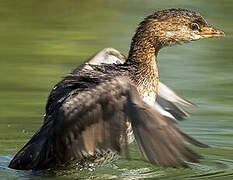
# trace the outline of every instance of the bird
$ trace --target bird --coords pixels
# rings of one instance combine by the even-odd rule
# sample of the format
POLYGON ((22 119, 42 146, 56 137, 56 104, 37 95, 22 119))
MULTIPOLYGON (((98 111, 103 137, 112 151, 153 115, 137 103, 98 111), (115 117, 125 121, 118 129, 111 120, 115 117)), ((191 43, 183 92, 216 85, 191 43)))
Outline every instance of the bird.
POLYGON ((133 135, 139 148, 145 159, 151 163, 166 167, 183 168, 189 167, 187 162, 198 162, 201 156, 188 147, 187 143, 195 145, 199 147, 207 147, 209 146, 196 140, 180 130, 176 124, 176 120, 171 117, 164 115, 155 104, 159 99, 159 78, 157 62, 157 57, 158 53, 161 48, 189 42, 201 39, 225 36, 224 32, 209 25, 203 17, 198 13, 186 9, 175 8, 158 11, 147 17, 139 24, 132 39, 128 55, 124 63, 100 63, 97 58, 91 63, 86 62, 75 69, 63 79, 55 85, 50 94, 46 106, 46 112, 42 126, 39 129, 18 153, 14 156, 9 165, 10 168, 22 170, 40 170, 60 167, 60 166, 85 164, 91 162, 103 162, 110 161, 119 154, 124 154, 129 158, 128 143, 133 135))

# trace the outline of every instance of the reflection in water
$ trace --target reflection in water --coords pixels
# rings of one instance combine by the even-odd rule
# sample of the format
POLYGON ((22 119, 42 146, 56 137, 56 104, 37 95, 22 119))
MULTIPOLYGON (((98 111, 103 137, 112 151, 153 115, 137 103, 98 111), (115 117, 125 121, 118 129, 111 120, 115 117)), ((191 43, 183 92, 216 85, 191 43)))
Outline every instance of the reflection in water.
POLYGON ((233 166, 232 168, 233 128, 232 93, 233 83, 232 70, 233 66, 232 55, 232 13, 233 3, 229 0, 220 1, 215 0, 203 1, 172 1, 166 0, 162 2, 146 0, 142 5, 141 1, 98 1, 89 0, 84 2, 53 0, 49 2, 39 2, 35 0, 29 1, 23 0, 19 1, 0 1, 0 8, 1 19, 0 26, 0 52, 1 56, 0 69, 0 177, 11 179, 19 177, 26 179, 40 178, 47 179, 55 175, 50 172, 35 172, 17 171, 7 168, 10 159, 32 135, 42 123, 45 103, 50 90, 55 83, 77 65, 99 50, 111 46, 127 54, 131 37, 136 26, 145 16, 156 10, 173 7, 183 7, 192 9, 202 13, 211 23, 225 31, 227 35, 224 39, 205 41, 165 49, 159 54, 160 78, 180 94, 198 105, 189 111, 193 114, 188 120, 179 124, 183 130, 203 142, 209 144, 212 148, 202 150, 193 148, 197 152, 204 155, 204 159, 198 164, 192 164, 192 169, 165 169, 151 165, 141 160, 140 156, 133 145, 131 149, 131 155, 133 159, 129 161, 122 158, 111 164, 97 168, 93 171, 85 170, 81 172, 66 172, 65 176, 72 177, 100 179, 120 178, 125 179, 156 177, 170 179, 180 179, 187 178, 191 179, 216 178, 232 179, 233 166))

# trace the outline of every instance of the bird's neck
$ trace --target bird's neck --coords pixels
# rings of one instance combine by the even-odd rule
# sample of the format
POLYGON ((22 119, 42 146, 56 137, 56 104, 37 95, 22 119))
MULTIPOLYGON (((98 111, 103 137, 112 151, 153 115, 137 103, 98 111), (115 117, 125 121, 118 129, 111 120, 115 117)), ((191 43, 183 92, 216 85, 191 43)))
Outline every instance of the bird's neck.
POLYGON ((153 94, 156 98, 157 95, 158 87, 159 76, 158 71, 157 58, 158 50, 160 49, 158 45, 156 47, 156 39, 154 39, 154 34, 152 38, 148 33, 142 32, 137 32, 133 38, 132 41, 129 53, 128 58, 125 64, 129 65, 134 68, 129 68, 130 70, 131 78, 137 85, 140 94, 144 97, 148 95, 149 96, 153 94))

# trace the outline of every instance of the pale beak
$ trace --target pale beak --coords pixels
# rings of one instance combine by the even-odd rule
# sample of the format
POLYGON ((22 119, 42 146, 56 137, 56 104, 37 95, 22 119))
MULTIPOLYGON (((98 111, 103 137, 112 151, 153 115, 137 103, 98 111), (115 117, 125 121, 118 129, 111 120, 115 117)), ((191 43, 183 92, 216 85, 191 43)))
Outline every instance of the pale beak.
POLYGON ((225 35, 225 33, 224 32, 220 30, 209 26, 210 27, 203 27, 199 33, 199 34, 202 40, 203 39, 207 38, 220 37, 224 37, 225 35))

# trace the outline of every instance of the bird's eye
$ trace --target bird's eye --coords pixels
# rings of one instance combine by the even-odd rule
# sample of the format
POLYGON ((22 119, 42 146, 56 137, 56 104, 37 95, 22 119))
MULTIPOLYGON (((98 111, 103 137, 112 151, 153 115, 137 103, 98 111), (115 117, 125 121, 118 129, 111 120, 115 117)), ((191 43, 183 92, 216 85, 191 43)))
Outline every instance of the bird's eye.
POLYGON ((198 24, 196 23, 191 23, 190 28, 193 30, 199 30, 200 28, 198 24))

